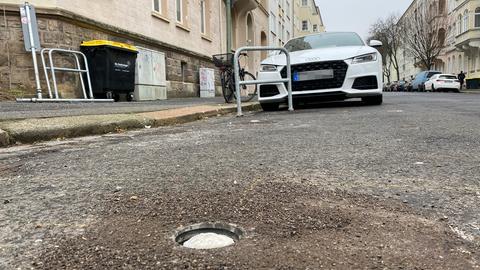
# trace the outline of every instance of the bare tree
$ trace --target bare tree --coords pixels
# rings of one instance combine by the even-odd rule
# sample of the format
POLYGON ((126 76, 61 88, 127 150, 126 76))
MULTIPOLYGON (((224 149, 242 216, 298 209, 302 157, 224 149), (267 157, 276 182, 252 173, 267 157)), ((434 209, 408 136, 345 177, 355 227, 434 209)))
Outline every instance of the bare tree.
POLYGON ((416 64, 422 68, 430 71, 434 65, 444 46, 445 38, 445 31, 447 24, 446 16, 438 12, 438 9, 433 8, 429 8, 417 15, 417 13, 406 20, 405 20, 400 24, 404 30, 405 49, 416 59, 416 64))
POLYGON ((382 48, 379 50, 382 55, 384 62, 384 73, 389 74, 385 76, 387 76, 388 82, 390 82, 391 68, 392 65, 394 69, 398 78, 400 78, 400 74, 398 57, 398 53, 403 44, 402 41, 403 34, 402 33, 402 27, 398 23, 398 16, 391 14, 388 18, 384 19, 380 19, 370 27, 370 39, 376 39, 382 42, 383 44, 382 48))

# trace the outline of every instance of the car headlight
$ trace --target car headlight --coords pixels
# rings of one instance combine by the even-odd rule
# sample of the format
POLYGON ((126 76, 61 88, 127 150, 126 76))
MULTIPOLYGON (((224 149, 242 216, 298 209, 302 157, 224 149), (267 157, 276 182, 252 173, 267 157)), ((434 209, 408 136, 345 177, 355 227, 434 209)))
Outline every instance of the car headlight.
POLYGON ((352 61, 352 64, 357 64, 361 63, 372 62, 377 61, 377 53, 370 53, 372 54, 367 54, 355 57, 352 61))
POLYGON ((268 72, 276 72, 277 70, 277 66, 273 65, 261 65, 261 71, 268 72))

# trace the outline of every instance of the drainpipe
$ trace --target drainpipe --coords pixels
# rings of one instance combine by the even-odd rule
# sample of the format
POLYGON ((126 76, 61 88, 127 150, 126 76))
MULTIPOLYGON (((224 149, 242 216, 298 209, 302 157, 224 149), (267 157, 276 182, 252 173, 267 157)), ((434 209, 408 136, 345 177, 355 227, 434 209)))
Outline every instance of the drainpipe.
POLYGON ((232 47, 232 13, 231 15, 232 7, 231 9, 232 5, 231 0, 226 0, 226 24, 227 22, 226 28, 227 48, 226 46, 227 53, 231 53, 232 47))

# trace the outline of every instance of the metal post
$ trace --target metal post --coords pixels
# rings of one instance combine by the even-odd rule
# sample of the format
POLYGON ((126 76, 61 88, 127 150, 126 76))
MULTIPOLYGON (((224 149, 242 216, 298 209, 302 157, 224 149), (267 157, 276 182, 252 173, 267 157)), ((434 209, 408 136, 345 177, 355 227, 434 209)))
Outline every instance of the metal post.
POLYGON ((44 71, 45 78, 46 80, 47 88, 49 95, 50 100, 52 98, 53 98, 50 82, 49 76, 48 73, 48 67, 46 66, 45 57, 45 52, 49 51, 47 50, 49 49, 42 49, 40 53, 42 64, 44 71))
POLYGON ((273 47, 261 47, 256 46, 252 47, 244 47, 240 48, 235 52, 234 59, 234 72, 235 86, 237 105, 237 116, 243 116, 241 104, 241 98, 240 85, 276 84, 281 83, 288 83, 287 92, 288 90, 288 101, 289 111, 294 111, 293 102, 292 84, 291 69, 291 64, 290 55, 288 51, 284 48, 280 47, 279 48, 273 47), (240 81, 240 73, 239 75, 240 68, 238 64, 238 61, 240 54, 245 51, 279 51, 285 54, 286 60, 287 78, 284 79, 270 80, 240 81))
POLYGON ((27 24, 29 35, 30 42, 31 46, 31 50, 33 62, 35 76, 36 84, 36 89, 37 97, 38 99, 42 99, 42 93, 40 81, 37 59, 34 36, 33 37, 33 33, 30 10, 31 12, 30 6, 27 2, 25 5, 25 10, 28 22, 27 24))
POLYGON ((242 51, 243 48, 241 48, 235 52, 233 63, 234 69, 235 88, 236 94, 237 112, 237 116, 243 116, 241 102, 240 84, 239 67, 238 60, 239 56, 242 51))
POLYGON ((286 57, 287 78, 289 79, 288 84, 288 97, 289 111, 294 111, 293 104, 292 82, 291 71, 291 61, 289 53, 284 48, 284 52, 286 57))
POLYGON ((231 11, 232 9, 231 4, 231 0, 226 0, 226 39, 227 37, 226 44, 226 51, 227 49, 226 53, 231 53, 232 47, 232 18, 231 11))

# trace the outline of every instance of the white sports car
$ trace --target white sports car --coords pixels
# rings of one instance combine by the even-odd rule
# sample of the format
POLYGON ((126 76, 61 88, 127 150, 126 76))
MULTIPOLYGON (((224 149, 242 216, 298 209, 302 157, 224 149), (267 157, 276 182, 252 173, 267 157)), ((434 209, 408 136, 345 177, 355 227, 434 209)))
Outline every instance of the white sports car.
MULTIPOLYGON (((328 32, 292 39, 284 46, 290 53, 291 59, 292 89, 294 101, 305 101, 318 100, 322 101, 341 100, 352 98, 360 98, 368 104, 377 105, 382 104, 382 87, 383 83, 382 58, 380 54, 374 47, 382 46, 381 42, 372 40, 368 47, 358 34, 350 32, 328 32)), ((267 111, 277 110, 280 104, 286 102, 288 96, 287 83, 267 84, 259 85, 259 101, 263 109, 267 111)), ((286 58, 282 53, 265 59, 262 63, 258 76, 258 80, 270 80, 286 78, 286 58)))

